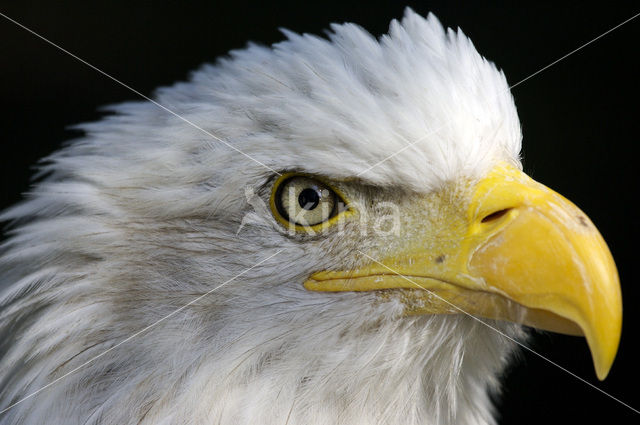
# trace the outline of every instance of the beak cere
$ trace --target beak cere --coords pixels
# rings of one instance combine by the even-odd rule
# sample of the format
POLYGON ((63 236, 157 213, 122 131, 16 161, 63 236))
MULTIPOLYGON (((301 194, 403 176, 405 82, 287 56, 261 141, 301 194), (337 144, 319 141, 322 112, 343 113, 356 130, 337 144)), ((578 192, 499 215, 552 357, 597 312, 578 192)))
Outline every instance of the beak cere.
MULTIPOLYGON (((611 254, 601 235, 585 214, 565 198, 531 179, 515 167, 501 163, 475 185, 467 199, 466 216, 451 214, 451 207, 443 208, 439 221, 442 225, 437 234, 426 232, 417 240, 410 240, 397 252, 387 252, 380 258, 370 257, 370 263, 356 270, 342 271, 321 271, 313 274, 305 283, 306 289, 317 291, 361 291, 402 289, 407 314, 448 314, 465 313, 486 318, 511 321, 542 329, 587 337, 598 379, 606 377, 615 357, 621 332, 622 308, 618 274, 611 254)), ((440 195, 439 200, 453 198, 440 195)))

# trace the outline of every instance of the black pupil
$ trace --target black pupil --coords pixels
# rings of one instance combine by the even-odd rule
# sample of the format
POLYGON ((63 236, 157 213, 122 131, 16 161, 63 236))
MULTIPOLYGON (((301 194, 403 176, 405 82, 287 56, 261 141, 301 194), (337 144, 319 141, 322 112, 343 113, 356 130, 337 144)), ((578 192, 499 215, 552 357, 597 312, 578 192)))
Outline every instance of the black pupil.
POLYGON ((320 192, 316 189, 310 188, 306 188, 300 192, 298 199, 299 204, 303 209, 310 210, 316 208, 320 201, 321 197, 320 192))

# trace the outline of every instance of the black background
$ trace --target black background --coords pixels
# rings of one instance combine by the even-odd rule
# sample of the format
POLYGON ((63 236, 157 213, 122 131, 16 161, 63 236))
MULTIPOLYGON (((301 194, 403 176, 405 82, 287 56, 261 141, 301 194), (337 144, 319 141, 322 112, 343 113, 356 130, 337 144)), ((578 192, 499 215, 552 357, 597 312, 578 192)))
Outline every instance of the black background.
MULTIPOLYGON (((597 3, 571 2, 551 4, 528 2, 524 5, 432 1, 416 2, 263 2, 187 2, 90 4, 84 1, 24 1, 1 4, 0 11, 148 96, 154 88, 185 78, 188 71, 233 49, 243 47, 248 39, 269 45, 283 38, 276 28, 285 27, 298 32, 320 33, 332 22, 355 21, 377 36, 387 31, 390 19, 401 17, 406 4, 422 14, 433 11, 446 26, 461 27, 481 53, 503 69, 512 85, 639 12, 640 3, 597 3)), ((532 342, 533 349, 635 408, 640 408, 638 377, 640 315, 636 310, 639 294, 635 269, 638 265, 638 164, 634 149, 638 141, 640 22, 639 17, 513 89, 523 128, 525 170, 572 200, 592 218, 609 244, 620 272, 625 310, 619 355, 606 382, 597 382, 585 341, 579 338, 540 333, 532 342)), ((28 188, 33 164, 75 135, 65 126, 99 118, 98 106, 133 99, 138 96, 0 16, 0 208, 17 201, 28 188)), ((498 406, 501 424, 640 423, 640 415, 531 353, 523 353, 520 361, 509 370, 498 406)))

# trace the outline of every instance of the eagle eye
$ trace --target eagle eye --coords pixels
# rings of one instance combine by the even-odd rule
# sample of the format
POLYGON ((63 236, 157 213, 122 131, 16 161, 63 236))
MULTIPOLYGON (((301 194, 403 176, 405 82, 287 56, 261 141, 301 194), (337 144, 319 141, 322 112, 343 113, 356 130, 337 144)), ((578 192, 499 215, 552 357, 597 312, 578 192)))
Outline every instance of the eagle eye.
POLYGON ((271 203, 274 214, 282 223, 308 227, 321 224, 338 215, 345 205, 341 197, 331 188, 326 184, 315 178, 300 175, 286 176, 279 178, 274 186, 271 203))

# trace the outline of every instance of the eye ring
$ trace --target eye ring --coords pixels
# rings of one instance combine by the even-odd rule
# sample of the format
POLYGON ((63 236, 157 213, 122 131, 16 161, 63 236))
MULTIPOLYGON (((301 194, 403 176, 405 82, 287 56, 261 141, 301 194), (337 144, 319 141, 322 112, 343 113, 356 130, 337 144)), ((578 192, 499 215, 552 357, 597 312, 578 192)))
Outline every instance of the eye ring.
POLYGON ((300 231, 316 230, 333 224, 340 216, 351 211, 347 207, 342 194, 323 179, 315 176, 297 173, 284 173, 275 181, 272 191, 270 202, 272 213, 278 222, 287 227, 300 231))
POLYGON ((295 224, 305 226, 313 226, 321 223, 327 220, 333 216, 337 205, 337 195, 330 189, 322 183, 316 180, 303 176, 294 176, 284 181, 280 184, 276 193, 275 202, 278 211, 282 217, 295 224))

